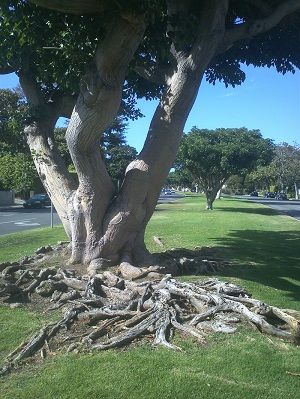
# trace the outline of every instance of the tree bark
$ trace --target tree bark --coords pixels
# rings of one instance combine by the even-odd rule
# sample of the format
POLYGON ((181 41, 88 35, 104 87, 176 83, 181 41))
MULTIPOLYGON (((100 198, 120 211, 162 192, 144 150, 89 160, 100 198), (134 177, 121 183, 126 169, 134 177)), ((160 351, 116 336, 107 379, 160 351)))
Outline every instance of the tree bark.
POLYGON ((295 199, 298 200, 299 200, 299 191, 297 182, 294 183, 295 195, 295 199))
MULTIPOLYGON (((192 50, 187 54, 173 50, 177 63, 176 69, 168 79, 165 91, 153 117, 144 146, 137 159, 128 166, 123 184, 118 196, 113 202, 106 218, 106 228, 103 238, 105 243, 109 242, 107 248, 109 253, 122 250, 129 259, 141 258, 144 246, 142 237, 146 226, 154 211, 162 186, 175 159, 185 123, 197 95, 205 69, 212 59, 224 33, 224 24, 227 8, 227 2, 210 1, 206 3, 197 39, 192 50)), ((149 255, 145 251, 145 256, 149 255)))
POLYGON ((52 135, 54 127, 52 121, 39 121, 26 127, 25 132, 27 136, 27 142, 31 151, 38 174, 62 222, 67 235, 71 238, 71 227, 69 222, 68 209, 68 199, 76 187, 76 183, 69 173, 59 152, 56 146, 52 135))
MULTIPOLYGON (((142 16, 131 16, 131 18, 118 18, 112 22, 96 52, 94 65, 88 70, 81 83, 81 92, 75 106, 67 132, 67 139, 68 147, 78 175, 79 187, 69 200, 69 217, 72 233, 72 262, 82 262, 87 263, 96 258, 115 257, 115 250, 111 250, 112 235, 103 237, 104 228, 103 223, 105 214, 114 194, 114 187, 111 179, 107 172, 101 156, 99 142, 101 135, 110 124, 118 112, 120 105, 123 85, 128 65, 142 38, 145 26, 142 16)), ((119 224, 118 217, 110 223, 119 224)))
POLYGON ((56 96, 52 103, 47 103, 37 82, 28 64, 18 72, 20 84, 30 105, 36 109, 39 115, 36 121, 27 125, 24 132, 39 176, 63 224, 65 230, 69 238, 71 238, 71 227, 69 222, 68 209, 68 199, 76 188, 76 183, 68 171, 62 157, 59 152, 54 140, 54 128, 59 116, 69 116, 74 103, 72 96, 56 96))

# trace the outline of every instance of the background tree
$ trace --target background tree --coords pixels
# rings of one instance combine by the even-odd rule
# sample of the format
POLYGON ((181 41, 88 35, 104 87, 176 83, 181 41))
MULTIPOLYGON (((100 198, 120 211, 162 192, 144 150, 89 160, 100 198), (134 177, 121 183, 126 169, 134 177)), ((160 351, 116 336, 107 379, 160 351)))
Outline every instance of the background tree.
POLYGON ((113 179, 119 187, 124 178, 127 167, 129 163, 135 159, 137 155, 137 151, 134 147, 127 145, 112 147, 110 151, 106 155, 105 161, 107 166, 108 171, 113 179))
POLYGON ((294 193, 297 200, 299 195, 300 169, 300 149, 298 144, 294 143, 293 145, 286 143, 280 143, 275 146, 274 157, 272 161, 269 165, 259 167, 248 175, 248 181, 257 187, 269 191, 272 185, 273 186, 273 190, 294 193))
POLYGON ((28 116, 28 107, 20 90, 18 89, 13 90, 5 89, 0 89, 0 155, 22 153, 30 154, 28 144, 27 146, 24 130, 26 123, 26 119, 28 116))
MULTIPOLYGON (((269 165, 263 166, 258 166, 258 168, 247 175, 247 185, 252 188, 249 192, 255 190, 253 189, 258 189, 266 191, 271 191, 271 187, 275 184, 274 177, 274 165, 272 161, 269 165)), ((274 155, 275 157, 275 153, 274 151, 274 155)))
POLYGON ((274 181, 278 187, 280 192, 281 191, 285 192, 294 189, 297 200, 298 198, 298 191, 300 179, 300 149, 298 144, 291 145, 286 142, 276 145, 275 155, 274 159, 271 165, 273 172, 274 181))
POLYGON ((299 43, 299 18, 300 0, 268 0, 264 1, 224 0, 185 1, 173 0, 120 0, 116 3, 99 0, 63 0, 59 1, 45 0, 20 1, 2 0, 0 11, 0 67, 1 73, 16 72, 31 109, 31 117, 26 128, 27 140, 39 174, 60 216, 72 243, 72 262, 89 262, 94 259, 109 259, 113 262, 143 262, 147 254, 144 244, 144 230, 153 212, 162 186, 174 161, 186 120, 193 105, 203 76, 212 84, 218 79, 232 85, 241 84, 246 76, 240 69, 240 62, 260 66, 275 66, 279 72, 294 71, 300 64, 299 43), (108 173, 97 144, 100 136, 110 125, 120 110, 134 116, 134 99, 142 96, 148 98, 160 97, 160 101, 152 120, 144 147, 138 157, 127 168, 121 190, 116 197, 113 182, 108 173), (78 177, 78 183, 72 179, 57 148, 53 132, 57 120, 60 116, 71 118, 67 133, 67 143, 78 177), (33 3, 46 8, 35 7, 33 3))
POLYGON ((188 171, 186 170, 182 170, 179 169, 175 170, 171 170, 169 174, 166 183, 169 186, 174 187, 187 188, 192 189, 193 185, 193 181, 192 177, 188 171))
POLYGON ((36 169, 33 163, 30 155, 26 154, 17 154, 15 155, 7 154, 0 157, 0 190, 14 190, 18 194, 24 197, 28 196, 29 190, 36 186, 39 179, 36 169))
POLYGON ((177 160, 177 167, 181 170, 187 170, 195 181, 202 187, 205 193, 207 201, 207 209, 213 209, 213 204, 218 192, 229 178, 230 176, 235 175, 245 176, 244 175, 254 169, 260 164, 270 163, 273 155, 273 145, 271 140, 262 138, 261 133, 257 130, 249 130, 245 128, 235 129, 224 129, 222 128, 214 130, 200 129, 193 127, 190 133, 186 134, 181 143, 177 160))

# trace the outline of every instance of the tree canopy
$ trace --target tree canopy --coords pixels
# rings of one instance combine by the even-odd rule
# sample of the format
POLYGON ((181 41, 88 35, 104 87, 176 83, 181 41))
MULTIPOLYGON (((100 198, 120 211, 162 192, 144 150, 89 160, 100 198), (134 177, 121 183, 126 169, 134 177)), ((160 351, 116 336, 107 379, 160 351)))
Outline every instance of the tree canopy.
POLYGON ((214 130, 200 129, 193 127, 190 133, 186 134, 181 143, 176 164, 176 168, 180 170, 187 171, 190 175, 192 181, 196 182, 205 193, 207 198, 207 205, 208 209, 212 209, 212 204, 216 197, 217 193, 223 186, 230 176, 235 175, 244 175, 253 170, 260 165, 265 165, 271 162, 274 151, 274 145, 270 139, 264 139, 258 130, 249 130, 245 128, 233 129, 227 129, 221 128, 214 130))
MULTIPOLYGON (((197 1, 188 1, 176 17, 168 12, 168 5, 177 2, 158 0, 153 1, 123 0, 118 2, 96 1, 54 2, 48 1, 2 0, 0 10, 0 73, 16 72, 20 76, 27 71, 38 83, 47 102, 63 94, 79 94, 80 84, 79 77, 92 67, 94 54, 99 43, 104 38, 109 20, 124 14, 142 15, 146 22, 145 32, 135 56, 130 63, 123 89, 122 109, 128 116, 137 117, 138 113, 133 112, 133 106, 137 97, 158 98, 164 85, 163 74, 167 74, 174 64, 174 57, 169 49, 173 40, 178 51, 185 51, 191 48, 197 36, 203 6, 197 1), (53 10, 33 6, 32 3, 47 7, 53 10)), ((240 67, 241 63, 257 66, 274 66, 279 73, 294 72, 300 65, 299 47, 300 43, 299 34, 300 17, 298 11, 299 1, 288 1, 268 0, 262 1, 248 0, 246 1, 229 1, 228 10, 226 17, 226 35, 215 56, 205 71, 205 77, 211 84, 221 80, 227 85, 239 85, 247 78, 240 67)), ((62 106, 60 112, 65 113, 62 106)))

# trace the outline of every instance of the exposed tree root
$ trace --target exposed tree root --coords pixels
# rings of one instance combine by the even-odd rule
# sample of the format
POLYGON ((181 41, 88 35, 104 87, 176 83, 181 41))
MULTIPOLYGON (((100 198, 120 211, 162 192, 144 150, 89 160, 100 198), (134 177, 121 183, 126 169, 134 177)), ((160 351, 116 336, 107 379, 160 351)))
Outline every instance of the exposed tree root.
POLYGON ((259 331, 290 341, 297 341, 300 337, 300 323, 298 315, 294 312, 273 307, 254 299, 241 287, 214 279, 193 283, 180 282, 169 275, 155 281, 128 281, 110 272, 90 277, 78 276, 72 271, 65 270, 45 269, 39 271, 29 268, 26 273, 16 268, 5 273, 6 279, 9 273, 9 283, 14 289, 2 288, 2 295, 23 297, 27 295, 29 300, 31 295, 39 295, 50 300, 52 304, 47 310, 64 307, 64 314, 61 319, 44 327, 27 342, 23 343, 8 356, 0 375, 6 374, 23 360, 34 355, 40 351, 43 358, 54 348, 65 346, 67 351, 78 350, 102 350, 124 346, 135 340, 153 336, 153 344, 177 350, 181 350, 169 341, 172 331, 177 330, 185 335, 194 337, 202 344, 207 336, 212 331, 231 333, 236 330, 238 322, 244 321, 256 326, 259 331))

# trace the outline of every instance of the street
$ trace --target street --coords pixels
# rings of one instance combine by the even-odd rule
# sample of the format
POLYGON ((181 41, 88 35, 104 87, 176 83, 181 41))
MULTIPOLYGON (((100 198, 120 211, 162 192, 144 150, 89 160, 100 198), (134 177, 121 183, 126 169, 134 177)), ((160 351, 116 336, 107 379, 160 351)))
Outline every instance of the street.
POLYGON ((257 197, 249 197, 248 199, 254 202, 260 203, 268 206, 275 210, 297 219, 300 220, 300 201, 295 200, 283 201, 278 200, 269 198, 257 197))
MULTIPOLYGON (((46 207, 41 209, 25 209, 20 205, 18 206, 9 206, 0 208, 0 236, 21 231, 32 229, 39 227, 50 227, 50 207, 46 207)), ((171 202, 182 197, 182 195, 176 194, 170 195, 164 195, 159 198, 158 203, 164 203, 171 202)), ((53 217, 53 221, 54 225, 61 223, 59 218, 56 212, 54 212, 53 217)))
MULTIPOLYGON (((49 227, 51 220, 51 208, 49 207, 44 208, 40 209, 25 209, 21 206, 16 206, 12 207, 0 208, 0 236, 7 234, 31 229, 39 227, 49 227)), ((56 212, 54 212, 53 217, 53 224, 59 224, 60 220, 56 212)))

